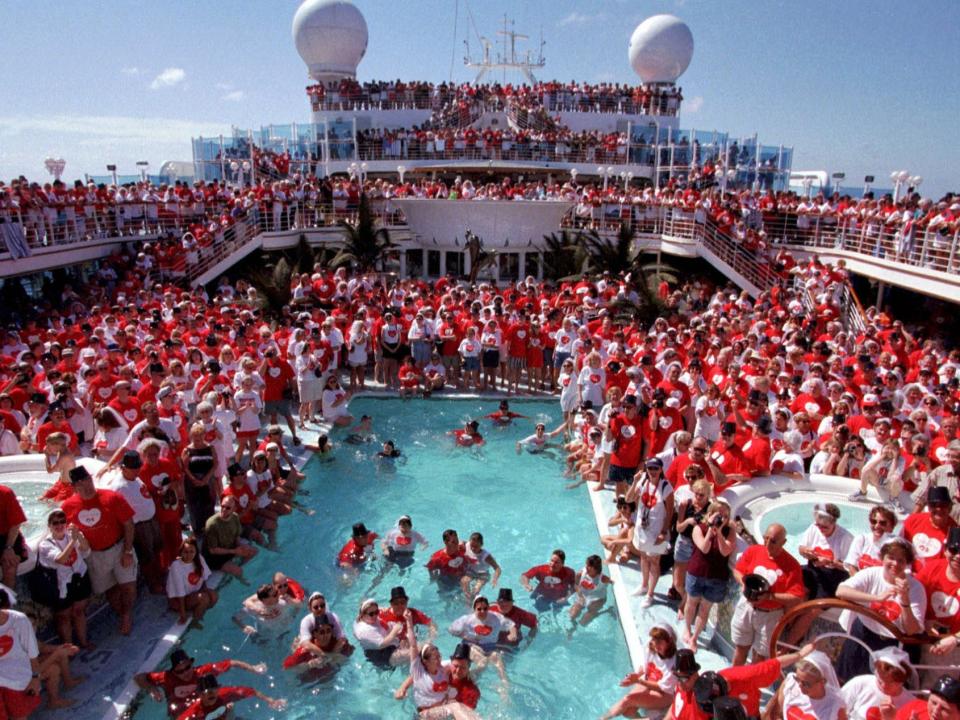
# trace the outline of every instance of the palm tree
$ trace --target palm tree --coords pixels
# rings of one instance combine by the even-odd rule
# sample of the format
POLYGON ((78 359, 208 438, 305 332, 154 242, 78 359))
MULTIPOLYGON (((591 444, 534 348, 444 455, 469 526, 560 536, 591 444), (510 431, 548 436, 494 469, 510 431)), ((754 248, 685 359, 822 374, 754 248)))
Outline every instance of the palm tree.
POLYGON ((621 317, 639 317, 644 323, 651 322, 664 311, 664 305, 657 295, 656 288, 652 283, 657 281, 647 274, 648 266, 641 264, 641 253, 634 245, 634 231, 627 222, 621 224, 615 239, 609 240, 601 236, 594 230, 586 234, 583 238, 588 255, 588 262, 590 270, 595 273, 609 272, 615 276, 625 277, 628 275, 638 297, 638 303, 623 299, 611 303, 611 309, 614 314, 621 317))
POLYGON ((627 222, 621 224, 615 239, 609 240, 599 235, 596 230, 592 230, 582 236, 588 255, 588 265, 590 270, 595 273, 599 273, 607 271, 615 275, 631 272, 638 266, 639 253, 634 246, 633 240, 634 234, 633 228, 627 222))
POLYGON ((560 234, 554 233, 544 236, 543 268, 545 277, 555 281, 560 281, 579 277, 584 271, 588 257, 586 249, 580 233, 574 233, 569 230, 563 230, 560 234))
POLYGON ((310 246, 305 235, 301 235, 296 246, 292 249, 273 254, 254 253, 246 257, 230 272, 245 279, 257 290, 261 311, 268 315, 279 316, 284 306, 289 305, 292 298, 292 283, 294 276, 304 273, 311 273, 318 262, 322 264, 325 257, 325 251, 310 246))
POLYGON ((331 261, 331 265, 335 267, 348 264, 354 265, 361 273, 376 269, 377 264, 381 264, 389 250, 398 246, 392 241, 386 228, 378 227, 369 207, 369 203, 365 193, 360 195, 360 201, 356 223, 350 223, 342 220, 338 223, 343 230, 344 236, 344 246, 331 261))
POLYGON ((497 255, 495 250, 488 251, 484 249, 483 240, 468 228, 465 233, 465 247, 470 260, 470 271, 468 275, 468 284, 474 284, 480 272, 487 267, 493 265, 497 259, 497 255))

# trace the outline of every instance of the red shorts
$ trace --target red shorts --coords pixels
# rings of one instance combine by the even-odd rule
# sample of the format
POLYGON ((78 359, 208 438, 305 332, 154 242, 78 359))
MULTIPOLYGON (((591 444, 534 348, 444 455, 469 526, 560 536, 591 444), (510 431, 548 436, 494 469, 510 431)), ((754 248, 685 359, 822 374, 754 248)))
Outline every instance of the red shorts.
POLYGON ((19 691, 3 687, 0 687, 0 720, 8 720, 8 718, 24 718, 30 715, 39 705, 41 699, 39 695, 30 695, 23 691, 19 691))
POLYGON ((239 431, 235 434, 237 439, 257 439, 259 431, 257 430, 251 430, 249 431, 239 431))

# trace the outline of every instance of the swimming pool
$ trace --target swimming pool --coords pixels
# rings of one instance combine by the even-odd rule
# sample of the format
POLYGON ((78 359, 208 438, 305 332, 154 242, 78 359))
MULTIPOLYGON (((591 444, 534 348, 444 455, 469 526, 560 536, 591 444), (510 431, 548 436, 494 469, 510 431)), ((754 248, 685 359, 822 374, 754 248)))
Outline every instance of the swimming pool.
MULTIPOLYGON (((244 570, 252 585, 230 582, 222 591, 220 605, 206 617, 204 630, 189 632, 182 646, 201 663, 229 657, 253 662, 266 661, 271 671, 264 678, 233 670, 220 678, 224 684, 250 684, 268 695, 285 697, 290 702, 283 718, 410 718, 413 713, 412 699, 397 703, 391 695, 405 677, 405 671, 381 672, 369 665, 358 651, 329 683, 305 687, 279 668, 295 632, 296 618, 263 641, 247 641, 231 619, 245 596, 280 569, 312 590, 322 590, 346 627, 351 627, 361 599, 370 596, 385 604, 392 586, 403 583, 413 606, 432 616, 439 627, 439 649, 447 657, 456 643, 446 627, 468 609, 462 597, 439 593, 422 566, 433 550, 440 548, 443 529, 456 528, 464 540, 473 530, 484 533, 485 545, 503 568, 500 586, 513 588, 519 607, 534 610, 518 579, 527 568, 547 561, 553 548, 564 548, 568 565, 579 570, 586 556, 600 549, 585 487, 566 491, 560 460, 515 451, 515 441, 531 433, 536 420, 555 428, 561 419, 557 402, 516 402, 513 410, 530 417, 502 430, 480 421, 486 444, 478 449, 456 448, 446 432, 495 410, 497 401, 459 400, 405 401, 356 398, 350 405, 353 415, 371 414, 377 440, 394 439, 405 457, 393 467, 380 466, 372 459, 380 444, 338 445, 332 461, 313 460, 306 466, 308 495, 300 500, 316 514, 309 516, 296 511, 280 523, 278 553, 263 551, 244 570), (415 528, 429 539, 430 550, 419 552, 417 564, 406 570, 391 569, 373 591, 370 586, 380 567, 379 559, 351 585, 345 585, 333 559, 358 520, 382 536, 402 514, 411 514, 415 528)), ((498 693, 499 678, 490 669, 478 680, 482 695, 477 711, 485 718, 596 717, 620 695, 619 681, 630 668, 628 653, 611 597, 607 609, 590 626, 571 632, 565 609, 540 613, 540 632, 534 641, 506 659, 510 685, 503 699, 498 693)), ((245 700, 237 711, 245 718, 267 718, 278 714, 245 700)), ((136 718, 164 718, 163 706, 146 698, 141 705, 136 718)), ((487 595, 494 601, 497 590, 487 588, 487 595)))

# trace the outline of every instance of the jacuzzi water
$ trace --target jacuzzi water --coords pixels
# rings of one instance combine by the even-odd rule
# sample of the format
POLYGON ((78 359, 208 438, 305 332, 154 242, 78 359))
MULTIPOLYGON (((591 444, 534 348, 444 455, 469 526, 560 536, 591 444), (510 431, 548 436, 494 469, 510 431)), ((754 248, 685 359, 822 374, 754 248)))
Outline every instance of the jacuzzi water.
MULTIPOLYGON (((814 521, 814 505, 825 500, 812 498, 807 501, 794 499, 774 505, 761 514, 756 524, 754 532, 758 540, 762 537, 763 530, 773 523, 779 523, 785 527, 787 534, 786 548, 793 556, 798 558, 799 538, 814 521)), ((846 529, 854 536, 870 531, 869 514, 873 504, 857 504, 831 501, 838 506, 841 512, 839 524, 846 529)))
POLYGON ((12 488, 16 493, 27 520, 26 524, 21 529, 22 534, 29 540, 39 537, 46 528, 46 518, 50 511, 58 507, 58 503, 43 500, 42 496, 51 485, 51 476, 44 472, 23 472, 0 478, 1 482, 12 488))
MULTIPOLYGON (((317 512, 311 517, 297 511, 282 520, 278 536, 279 552, 262 551, 245 569, 249 587, 233 581, 223 588, 220 604, 206 616, 203 629, 188 632, 183 644, 198 664, 228 657, 269 664, 269 674, 261 678, 235 669, 220 677, 224 685, 248 684, 271 696, 288 698, 284 718, 411 718, 414 712, 412 698, 401 702, 392 699, 407 670, 377 671, 357 652, 329 683, 303 686, 295 674, 281 670, 300 616, 250 642, 231 619, 244 598, 277 569, 285 572, 311 590, 322 590, 353 641, 352 626, 361 599, 372 595, 385 607, 391 586, 403 584, 413 606, 432 616, 440 629, 438 644, 446 657, 457 643, 446 627, 468 609, 462 595, 439 594, 423 566, 432 551, 440 548, 444 528, 456 528, 464 540, 473 530, 484 533, 485 545, 504 569, 499 586, 512 588, 519 607, 534 609, 518 578, 529 567, 547 561, 554 547, 566 550, 567 564, 579 570, 586 556, 600 549, 585 487, 566 491, 560 459, 515 452, 515 441, 531 433, 536 420, 555 428, 561 419, 557 402, 516 402, 512 409, 530 417, 501 430, 481 419, 486 445, 476 449, 457 448, 445 433, 496 409, 496 401, 415 401, 356 399, 350 405, 353 415, 373 415, 377 440, 395 439, 404 457, 391 468, 373 460, 380 444, 342 445, 343 433, 334 432, 334 460, 309 462, 303 504, 317 512), (407 570, 390 569, 374 588, 370 587, 382 566, 379 558, 348 585, 333 560, 358 520, 382 536, 402 514, 411 514, 415 529, 429 538, 430 550, 418 551, 417 562, 407 570)), ((589 626, 572 631, 565 609, 539 613, 540 632, 531 644, 505 658, 510 687, 501 698, 497 673, 489 668, 477 681, 482 693, 478 711, 483 718, 595 718, 621 694, 618 682, 629 669, 629 659, 611 594, 607 610, 589 626)), ((266 707, 245 700, 237 706, 238 715, 249 719, 280 716, 266 707)), ((162 705, 145 698, 136 717, 163 718, 162 705)), ((494 601, 497 590, 487 587, 487 595, 494 601)))

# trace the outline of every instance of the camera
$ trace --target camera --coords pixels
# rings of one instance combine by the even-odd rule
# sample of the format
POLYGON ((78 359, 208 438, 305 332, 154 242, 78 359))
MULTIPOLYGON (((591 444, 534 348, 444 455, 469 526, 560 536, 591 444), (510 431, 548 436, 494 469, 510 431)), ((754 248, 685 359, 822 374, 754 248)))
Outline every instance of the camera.
POLYGON ((721 528, 725 524, 725 520, 722 516, 718 516, 713 520, 712 525, 716 528, 721 528))

